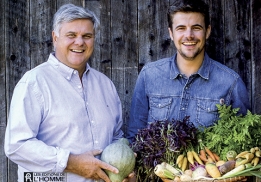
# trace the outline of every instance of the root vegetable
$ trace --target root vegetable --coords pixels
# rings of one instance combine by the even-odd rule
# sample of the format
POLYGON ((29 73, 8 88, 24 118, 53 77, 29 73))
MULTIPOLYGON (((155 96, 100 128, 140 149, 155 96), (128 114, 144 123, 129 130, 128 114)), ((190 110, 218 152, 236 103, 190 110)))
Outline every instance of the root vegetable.
POLYGON ((192 177, 186 174, 182 174, 180 177, 180 181, 184 182, 183 181, 185 182, 186 181, 192 181, 192 177))
POLYGON ((194 151, 192 151, 193 156, 194 158, 199 164, 203 165, 203 163, 198 154, 194 151))
POLYGON ((216 162, 216 166, 218 167, 224 164, 226 161, 222 160, 220 160, 216 162))
MULTIPOLYGON (((185 171, 187 167, 188 161, 186 156, 184 156, 181 167, 181 170, 184 172, 185 171)), ((182 180, 181 179, 181 181, 182 181, 182 180)))
POLYGON ((207 176, 207 172, 205 168, 203 167, 197 167, 192 173, 192 177, 193 179, 197 179, 199 177, 206 177, 207 176))
POLYGON ((245 169, 245 165, 243 164, 241 165, 240 165, 232 170, 223 175, 222 178, 233 177, 234 174, 244 170, 245 169))
POLYGON ((188 151, 187 153, 187 157, 188 161, 190 164, 194 165, 194 159, 193 155, 191 151, 188 151))
POLYGON ((163 166, 161 164, 157 164, 159 165, 156 165, 154 169, 154 173, 161 178, 171 179, 175 179, 173 178, 175 177, 173 173, 168 170, 163 166))
POLYGON ((231 160, 232 161, 228 161, 223 164, 224 165, 219 166, 219 170, 222 175, 230 171, 235 168, 235 166, 236 162, 231 160))
POLYGON ((208 157, 209 157, 215 162, 216 161, 215 157, 213 153, 209 148, 205 146, 205 150, 208 155, 208 157))
POLYGON ((226 155, 227 160, 235 160, 237 155, 237 153, 235 151, 231 150, 232 151, 228 151, 226 155))
POLYGON ((207 163, 205 166, 205 168, 207 172, 212 178, 216 178, 221 177, 221 174, 217 166, 213 163, 207 163))
POLYGON ((241 157, 251 152, 249 151, 244 151, 240 153, 235 157, 236 159, 241 157))

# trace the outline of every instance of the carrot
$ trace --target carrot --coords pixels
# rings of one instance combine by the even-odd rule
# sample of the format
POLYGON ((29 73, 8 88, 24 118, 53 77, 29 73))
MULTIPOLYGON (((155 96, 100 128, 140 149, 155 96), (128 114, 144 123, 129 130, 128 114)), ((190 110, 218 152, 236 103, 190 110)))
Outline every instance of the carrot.
POLYGON ((178 164, 183 160, 184 156, 183 154, 182 154, 178 156, 176 160, 176 164, 178 164))
POLYGON ((213 163, 207 163, 205 166, 205 168, 207 172, 212 178, 216 178, 221 177, 221 174, 217 166, 213 163))
POLYGON ((215 158, 216 162, 219 161, 220 161, 220 157, 214 152, 212 152, 215 158))
POLYGON ((211 159, 215 162, 216 162, 215 158, 212 152, 209 148, 205 146, 206 147, 204 147, 206 152, 211 159))
POLYGON ((207 159, 206 153, 204 149, 201 149, 200 152, 200 156, 201 160, 205 161, 206 163, 207 159))
POLYGON ((181 167, 181 170, 184 172, 185 171, 187 167, 188 161, 186 156, 184 156, 181 167))
POLYGON ((194 159, 193 155, 191 151, 188 151, 187 153, 187 157, 188 161, 190 164, 194 165, 194 159))
POLYGON ((202 154, 199 154, 199 158, 204 162, 207 162, 208 160, 205 155, 204 157, 202 154))
POLYGON ((192 153, 194 158, 199 164, 203 165, 203 163, 198 154, 193 150, 192 149, 192 153))

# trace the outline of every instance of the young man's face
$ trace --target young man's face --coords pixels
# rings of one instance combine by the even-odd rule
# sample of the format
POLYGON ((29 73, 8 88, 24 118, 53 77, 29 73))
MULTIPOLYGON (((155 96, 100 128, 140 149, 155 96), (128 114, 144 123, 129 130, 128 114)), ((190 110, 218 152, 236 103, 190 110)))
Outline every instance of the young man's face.
POLYGON ((178 12, 173 16, 173 20, 172 29, 169 28, 169 32, 170 36, 174 43, 177 49, 178 56, 180 56, 184 59, 188 60, 192 60, 196 59, 199 55, 204 55, 204 48, 206 40, 209 37, 211 29, 210 26, 206 28, 205 26, 204 17, 199 13, 193 13, 195 12, 188 13, 178 12))
POLYGON ((92 54, 94 47, 94 30, 92 21, 91 21, 87 19, 79 19, 68 23, 63 23, 59 32, 59 36, 57 35, 53 32, 53 41, 55 49, 55 55, 57 59, 68 66, 82 72, 84 69, 85 71, 86 63, 92 54))

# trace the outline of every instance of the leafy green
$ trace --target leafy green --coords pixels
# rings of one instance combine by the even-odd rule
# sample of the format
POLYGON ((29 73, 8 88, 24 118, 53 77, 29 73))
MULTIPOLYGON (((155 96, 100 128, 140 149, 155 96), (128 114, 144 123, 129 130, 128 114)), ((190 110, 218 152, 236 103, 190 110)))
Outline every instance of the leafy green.
POLYGON ((216 152, 216 153, 220 154, 221 159, 226 160, 226 153, 232 149, 238 153, 242 151, 249 150, 253 147, 261 145, 261 115, 252 114, 249 110, 245 116, 238 114, 239 108, 232 108, 231 106, 221 105, 218 104, 217 106, 219 114, 219 119, 212 127, 204 128, 199 132, 198 137, 202 139, 203 143, 208 146, 211 150, 216 152))
POLYGON ((135 137, 135 141, 132 143, 132 147, 133 151, 137 154, 136 161, 136 173, 137 181, 143 181, 141 182, 152 181, 156 181, 160 179, 154 174, 154 169, 156 165, 165 162, 169 163, 170 165, 174 165, 176 160, 178 156, 182 152, 188 147, 196 145, 198 140, 196 137, 197 129, 194 125, 189 119, 189 116, 185 116, 183 120, 173 120, 175 119, 164 121, 156 121, 149 123, 147 127, 139 130, 135 137))

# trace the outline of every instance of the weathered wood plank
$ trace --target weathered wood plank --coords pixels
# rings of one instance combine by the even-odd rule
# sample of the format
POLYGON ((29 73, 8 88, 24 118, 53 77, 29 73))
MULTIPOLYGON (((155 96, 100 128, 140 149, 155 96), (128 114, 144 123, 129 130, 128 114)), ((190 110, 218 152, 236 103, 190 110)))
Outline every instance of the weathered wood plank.
POLYGON ((132 95, 132 91, 134 87, 137 75, 137 28, 137 24, 136 20, 137 16, 137 0, 129 1, 125 1, 111 0, 111 11, 112 25, 111 29, 112 53, 112 80, 115 84, 122 102, 123 110, 123 119, 124 123, 123 130, 125 130, 126 122, 129 117, 130 103, 132 95))
POLYGON ((0 32, 2 32, 0 35, 0 43, 1 41, 0 48, 0 101, 1 99, 0 106, 0 181, 7 181, 7 159, 4 152, 4 136, 6 127, 7 111, 6 104, 7 106, 6 99, 6 71, 6 47, 7 43, 6 39, 7 33, 5 30, 6 24, 6 18, 7 2, 3 0, 0 0, 1 5, 0 10, 0 25, 2 25, 0 28, 0 32))
POLYGON ((27 28, 30 30, 30 48, 31 52, 30 56, 32 61, 31 62, 31 68, 33 68, 41 63, 45 62, 52 51, 52 24, 53 16, 56 10, 55 3, 55 1, 49 1, 47 4, 45 0, 36 0, 34 1, 30 1, 30 27, 27 28))
POLYGON ((206 43, 206 50, 210 57, 215 60, 224 64, 225 63, 224 50, 224 21, 221 17, 224 11, 224 0, 205 0, 205 2, 209 5, 210 19, 211 29, 211 33, 209 38, 206 43))
POLYGON ((64 4, 71 3, 75 5, 82 6, 84 5, 84 0, 56 0, 57 4, 57 9, 64 4))
POLYGON ((225 64, 236 71, 241 77, 245 83, 247 87, 249 92, 250 97, 251 89, 251 40, 250 33, 251 25, 249 20, 250 14, 250 4, 249 0, 232 0, 230 1, 225 1, 224 8, 224 14, 225 18, 224 20, 225 28, 224 32, 225 36, 225 64))
MULTIPOLYGON (((9 104, 13 91, 14 87, 21 77, 26 71, 30 69, 30 63, 31 65, 30 58, 29 37, 29 33, 28 29, 29 25, 29 1, 25 0, 20 0, 18 1, 7 1, 9 8, 7 14, 7 20, 6 29, 8 32, 8 36, 6 37, 8 40, 6 59, 7 61, 7 72, 6 81, 8 86, 7 91, 7 99, 8 103, 7 105, 9 109, 9 104)), ((9 160, 8 167, 8 182, 17 181, 17 165, 10 161, 9 160)))
MULTIPOLYGON (((251 8, 252 14, 252 43, 251 42, 252 51, 253 55, 252 56, 253 61, 252 64, 252 91, 252 110, 256 113, 257 113, 261 114, 261 60, 261 32, 261 1, 259 0, 252 0, 251 8)), ((250 21, 251 21, 251 20, 247 20, 250 21)), ((250 78, 250 73, 249 76, 250 78)))
POLYGON ((158 1, 150 0, 146 1, 139 1, 138 8, 138 28, 139 62, 139 71, 142 67, 142 66, 148 62, 155 61, 162 58, 172 56, 175 51, 174 46, 169 36, 168 29, 167 15, 167 11, 169 7, 169 0, 158 1))
POLYGON ((99 32, 96 32, 95 43, 95 47, 94 52, 92 56, 89 61, 89 64, 94 68, 100 71, 105 74, 110 78, 111 78, 111 66, 112 62, 111 53, 111 9, 110 2, 109 0, 91 1, 86 0, 85 5, 85 7, 89 9, 94 12, 100 21, 100 28, 99 32))

